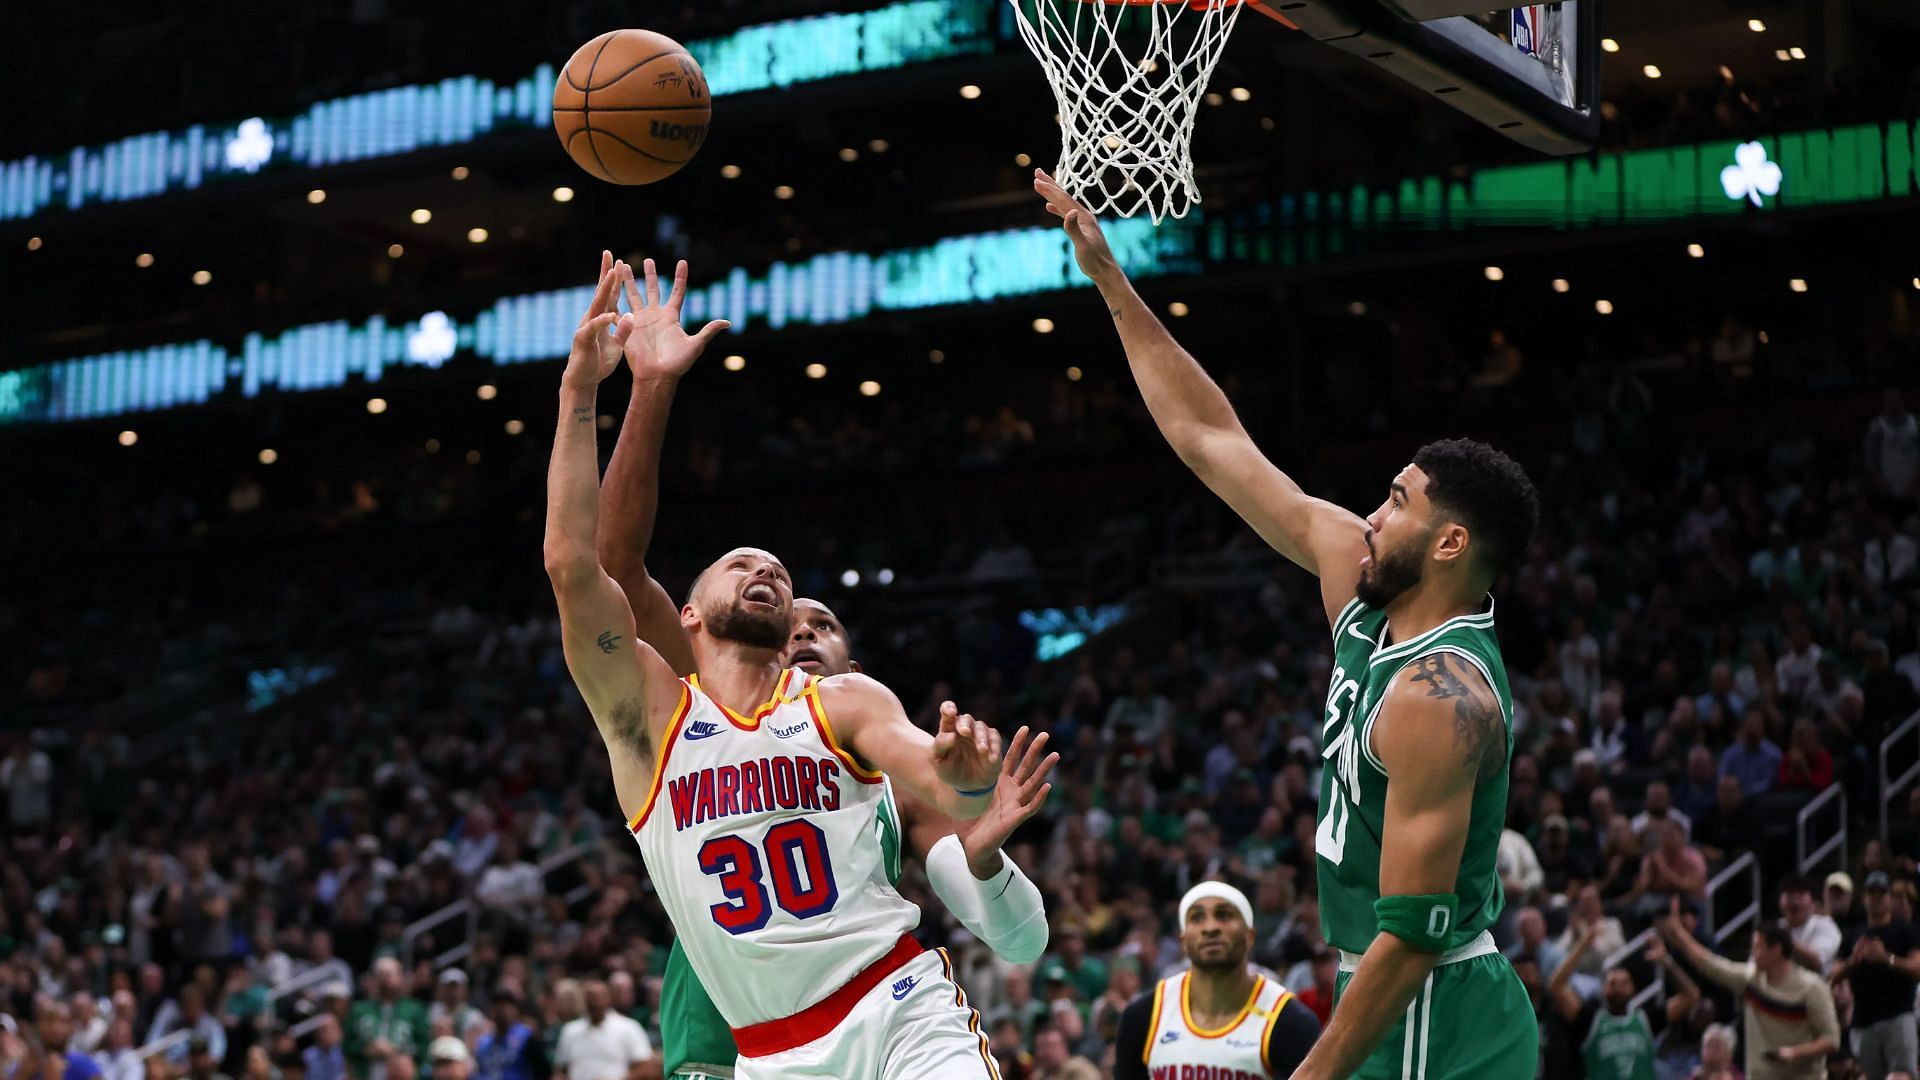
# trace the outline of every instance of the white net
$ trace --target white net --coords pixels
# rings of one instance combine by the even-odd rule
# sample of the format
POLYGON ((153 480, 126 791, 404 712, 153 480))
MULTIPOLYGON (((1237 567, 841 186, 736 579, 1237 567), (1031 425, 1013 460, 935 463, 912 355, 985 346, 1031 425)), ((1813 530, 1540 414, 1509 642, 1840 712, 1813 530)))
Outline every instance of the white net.
POLYGON ((1097 214, 1110 211, 1129 218, 1145 210, 1156 224, 1166 216, 1181 218, 1202 200, 1193 176, 1191 144, 1198 108, 1213 70, 1243 6, 1238 0, 1104 2, 1100 0, 1011 0, 1024 39, 1042 65, 1055 96, 1062 130, 1062 152, 1053 177, 1097 214))

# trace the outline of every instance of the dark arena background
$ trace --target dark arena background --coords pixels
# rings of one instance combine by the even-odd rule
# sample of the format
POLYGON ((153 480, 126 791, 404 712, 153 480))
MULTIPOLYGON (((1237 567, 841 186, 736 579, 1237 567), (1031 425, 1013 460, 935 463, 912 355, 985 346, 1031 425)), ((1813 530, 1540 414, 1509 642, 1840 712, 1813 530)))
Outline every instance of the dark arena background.
MULTIPOLYGON (((1175 905, 1196 881, 1229 880, 1254 901, 1254 962, 1322 1011, 1335 978, 1315 904, 1316 807, 1330 650, 1318 589, 1183 468, 1145 410, 1108 314, 1030 185, 1060 154, 1055 101, 1004 0, 821 0, 473 5, 369 1, 200 8, 43 4, 9 10, 0 147, 0 700, 0 1068, 8 1080, 601 1078, 557 1061, 563 1026, 603 1006, 636 1020, 656 1050, 670 925, 624 823, 594 725, 568 673, 541 549, 559 373, 601 255, 691 264, 688 324, 730 318, 676 395, 647 566, 677 600, 712 558, 739 544, 769 548, 852 629, 853 655, 931 731, 944 698, 999 728, 1048 730, 1062 756, 1049 802, 1005 847, 1045 896, 1052 940, 1037 964, 1004 963, 948 916, 911 859, 900 890, 925 908, 917 939, 948 948, 1005 1078, 1108 1076, 1120 1010, 1182 962, 1175 905), (712 86, 713 121, 697 158, 665 181, 627 188, 589 177, 555 142, 548 106, 559 67, 584 40, 636 26, 685 42, 712 86)), ((1862 971, 1860 927, 1920 951, 1912 929, 1920 825, 1920 10, 1902 0, 1603 0, 1597 146, 1560 158, 1520 145, 1352 55, 1262 18, 1242 19, 1200 103, 1193 146, 1202 205, 1182 219, 1103 219, 1143 298, 1224 389, 1258 444, 1307 490, 1367 515, 1422 443, 1465 434, 1510 452, 1539 488, 1541 524, 1520 568, 1494 585, 1516 732, 1496 938, 1535 998, 1545 1077, 1583 1076, 1586 1024, 1555 992, 1597 1000, 1610 970, 1626 969, 1655 1030, 1659 1077, 1740 1076, 1700 1058, 1760 1038, 1735 995, 1647 956, 1673 896, 1710 949, 1744 961, 1755 930, 1785 919, 1805 965, 1831 973, 1840 1040, 1821 1076, 1911 1075, 1856 1067, 1850 1031, 1912 1006, 1920 952, 1862 971), (1675 858, 1706 878, 1674 886, 1675 858)), ((622 371, 599 392, 602 464, 627 412, 622 371)), ((659 1076, 657 1054, 618 1075, 659 1076)))

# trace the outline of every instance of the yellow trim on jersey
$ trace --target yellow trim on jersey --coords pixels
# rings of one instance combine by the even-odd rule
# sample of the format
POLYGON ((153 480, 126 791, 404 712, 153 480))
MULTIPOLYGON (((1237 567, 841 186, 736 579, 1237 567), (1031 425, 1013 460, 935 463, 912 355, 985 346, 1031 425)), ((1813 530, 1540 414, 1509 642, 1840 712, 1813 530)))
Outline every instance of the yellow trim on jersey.
POLYGON ((1260 1048, 1262 1064, 1265 1071, 1271 1074, 1272 1068, 1269 1058, 1269 1050, 1272 1034, 1281 1013, 1288 1004, 1295 1000, 1295 995, 1290 991, 1282 989, 1281 996, 1268 1015, 1261 1037, 1260 1048))
POLYGON ((682 680, 682 695, 668 726, 667 738, 655 760, 653 774, 647 796, 639 813, 634 816, 629 823, 629 832, 637 832, 643 824, 655 802, 662 785, 668 759, 683 723, 690 711, 692 703, 692 692, 686 680, 682 680))
MULTIPOLYGON (((708 695, 709 699, 737 726, 747 730, 757 730, 762 719, 780 706, 787 703, 785 691, 796 669, 790 668, 783 670, 775 685, 771 698, 757 708, 751 717, 740 714, 708 695)), ((687 676, 688 683, 696 689, 700 689, 698 673, 687 676)))
POLYGON ((941 959, 944 977, 956 987, 956 1005, 967 1010, 969 1017, 969 1031, 976 1037, 983 1060, 987 1068, 989 1080, 1000 1080, 1000 1072, 991 1052, 988 1037, 981 1029, 982 1019, 978 1011, 968 1003, 954 973, 950 956, 945 948, 935 949, 941 959))
POLYGON ((1223 1037, 1241 1025, 1255 1007, 1265 983, 1264 976, 1257 976, 1251 993, 1237 1015, 1224 1026, 1213 1030, 1205 1030, 1198 1027, 1192 1019, 1188 1001, 1191 983, 1191 972, 1182 975, 1180 1000, 1182 1020, 1189 1032, 1198 1037, 1208 1039, 1223 1037))
POLYGON ((1142 1052, 1142 1064, 1147 1066, 1154 1044, 1154 1037, 1159 1025, 1162 1012, 1163 998, 1167 980, 1160 980, 1155 986, 1152 1009, 1147 1032, 1147 1036, 1142 1052))
POLYGON ((800 696, 807 701, 810 714, 813 718, 825 744, 848 768, 856 779, 868 784, 881 783, 885 778, 884 773, 864 766, 838 742, 831 728, 824 705, 818 698, 819 679, 810 680, 806 689, 800 696))

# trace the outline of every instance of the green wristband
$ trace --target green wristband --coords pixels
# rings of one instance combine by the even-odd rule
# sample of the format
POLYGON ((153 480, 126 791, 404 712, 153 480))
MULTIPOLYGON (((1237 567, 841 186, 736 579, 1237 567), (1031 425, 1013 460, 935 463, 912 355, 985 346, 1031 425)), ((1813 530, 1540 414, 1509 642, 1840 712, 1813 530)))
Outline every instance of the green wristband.
POLYGON ((1457 914, 1458 898, 1452 894, 1382 896, 1374 905, 1379 931, 1392 934, 1417 950, 1432 953, 1443 953, 1457 914))

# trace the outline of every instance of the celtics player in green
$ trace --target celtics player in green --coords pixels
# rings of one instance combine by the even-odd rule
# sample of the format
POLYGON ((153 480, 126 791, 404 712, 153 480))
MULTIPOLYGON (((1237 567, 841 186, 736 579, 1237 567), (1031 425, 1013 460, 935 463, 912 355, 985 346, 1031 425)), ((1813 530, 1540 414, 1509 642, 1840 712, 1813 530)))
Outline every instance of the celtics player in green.
MULTIPOLYGON (((681 260, 664 301, 651 259, 644 261, 644 296, 629 270, 619 280, 635 320, 624 351, 633 379, 628 409, 601 487, 599 554, 601 563, 629 597, 638 635, 681 675, 694 672, 693 650, 680 621, 681 610, 648 571, 645 558, 657 512, 659 459, 670 406, 679 382, 723 323, 710 323, 692 336, 679 323, 688 265, 681 260)), ((990 806, 961 836, 955 834, 958 823, 889 786, 874 832, 891 883, 900 876, 903 837, 923 860, 930 885, 957 920, 1004 959, 1018 964, 1037 960, 1046 950, 1048 926, 1040 891, 1000 849, 1010 834, 1042 808, 1052 786, 1046 781, 1059 757, 1046 751, 1048 734, 1031 737, 1023 726, 1009 744, 990 806)), ((676 941, 670 952, 661 994, 660 1021, 666 1077, 687 1080, 732 1077, 737 1051, 733 1036, 676 941)), ((819 678, 859 671, 844 624, 821 602, 795 597, 791 633, 783 663, 819 678)), ((602 274, 614 265, 611 254, 603 251, 602 274)))
POLYGON ((1537 495, 1519 465, 1483 444, 1458 439, 1428 444, 1387 485, 1384 500, 1368 519, 1307 494, 1259 451, 1221 390, 1171 336, 1127 281, 1091 212, 1038 169, 1034 188, 1063 224, 1080 267, 1103 294, 1149 412, 1180 458, 1275 549, 1316 576, 1334 640, 1334 665, 1323 722, 1323 770, 1316 841, 1319 905, 1326 941, 1342 953, 1335 1012, 1294 1080, 1402 1078, 1406 1080, 1517 1080, 1535 1075, 1539 1030, 1528 995, 1489 934, 1505 902, 1494 860, 1506 813, 1512 708, 1488 590, 1524 553, 1537 519, 1537 495))
POLYGON ((1617 966, 1606 970, 1600 1000, 1583 1002, 1570 985, 1573 973, 1594 943, 1594 928, 1587 927, 1551 977, 1548 992, 1554 1008, 1568 1024, 1578 1044, 1588 1080, 1655 1080, 1656 1036, 1668 1024, 1682 1024, 1699 999, 1699 986, 1673 961, 1658 936, 1651 939, 1645 950, 1646 959, 1665 968, 1670 989, 1656 1028, 1653 1017, 1632 1003, 1638 991, 1630 970, 1617 966))

